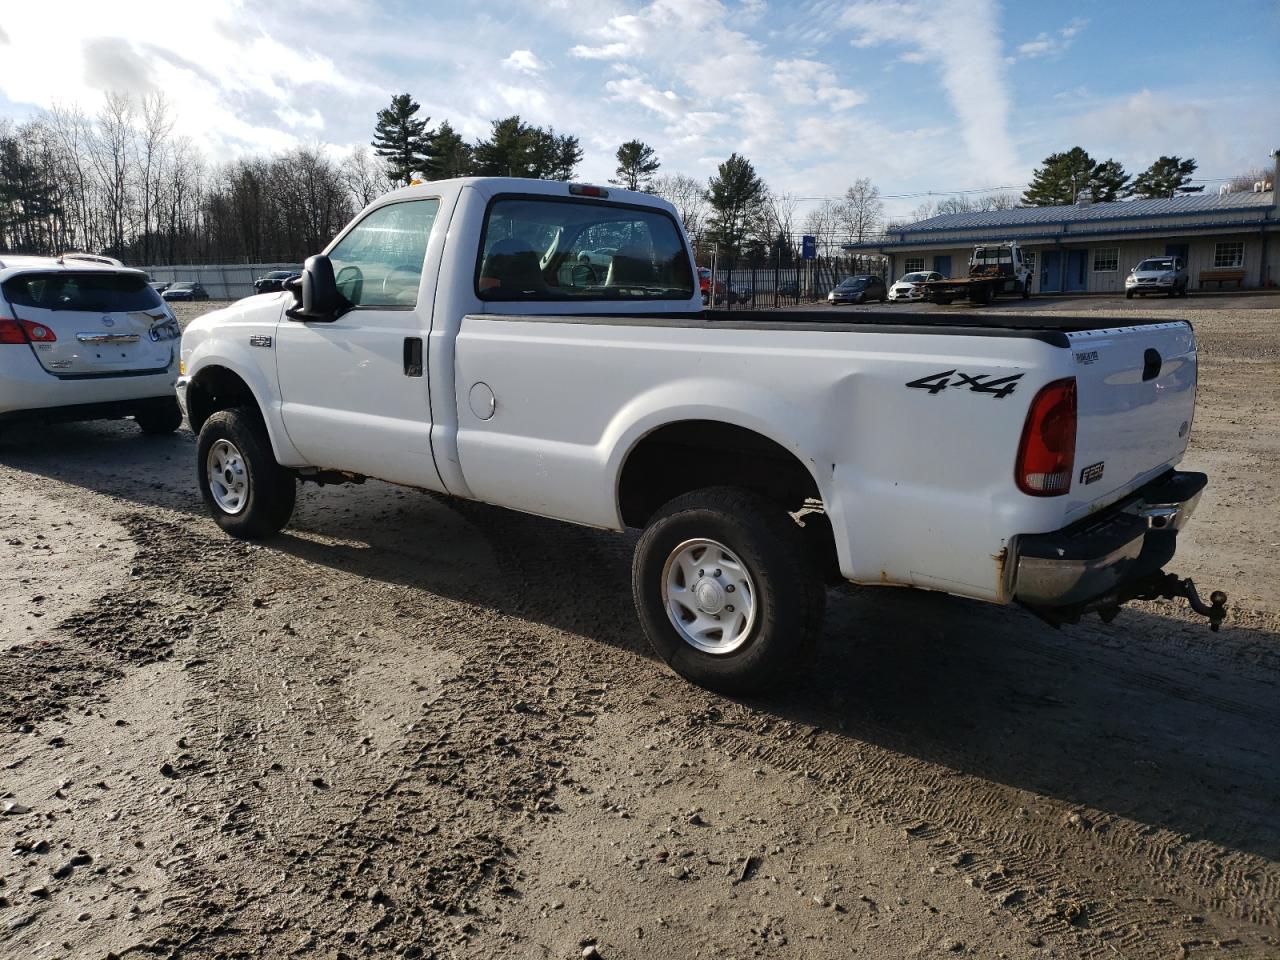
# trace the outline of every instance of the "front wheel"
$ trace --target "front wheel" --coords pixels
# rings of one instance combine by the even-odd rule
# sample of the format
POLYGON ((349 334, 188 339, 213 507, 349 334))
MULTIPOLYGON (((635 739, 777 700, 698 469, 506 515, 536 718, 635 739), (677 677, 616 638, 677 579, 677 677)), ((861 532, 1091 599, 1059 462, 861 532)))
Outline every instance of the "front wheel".
POLYGON ((760 690, 802 664, 821 630, 826 593, 799 528, 783 507, 742 488, 720 487, 695 491, 672 500, 657 513, 638 542, 633 563, 633 595, 641 623, 654 650, 677 674, 703 687, 725 693, 742 694, 760 690))
POLYGON ((197 445, 197 480, 203 498, 215 522, 226 532, 240 539, 261 539, 278 533, 291 517, 295 504, 296 484, 295 475, 275 462, 265 425, 256 410, 239 407, 215 412, 201 427, 197 445))

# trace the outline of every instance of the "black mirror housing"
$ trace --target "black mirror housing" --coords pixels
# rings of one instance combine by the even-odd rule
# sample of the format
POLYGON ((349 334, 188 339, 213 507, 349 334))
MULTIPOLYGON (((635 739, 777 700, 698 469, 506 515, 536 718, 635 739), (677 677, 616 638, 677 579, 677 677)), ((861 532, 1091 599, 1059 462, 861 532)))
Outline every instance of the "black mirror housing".
POLYGON ((352 306, 341 294, 338 289, 332 264, 327 256, 321 254, 309 257, 305 262, 302 274, 286 281, 284 287, 295 297, 295 306, 285 312, 289 319, 305 322, 334 322, 352 306))

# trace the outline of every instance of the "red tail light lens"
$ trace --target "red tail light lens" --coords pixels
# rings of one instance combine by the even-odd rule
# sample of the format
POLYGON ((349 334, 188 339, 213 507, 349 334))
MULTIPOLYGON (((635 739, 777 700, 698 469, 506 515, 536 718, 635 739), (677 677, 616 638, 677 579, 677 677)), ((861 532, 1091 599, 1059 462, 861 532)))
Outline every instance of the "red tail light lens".
POLYGON ((30 341, 34 343, 49 342, 55 342, 57 338, 53 331, 45 325, 30 321, 20 321, 22 327, 30 341))
POLYGON ((0 318, 0 344, 24 344, 28 342, 22 328, 17 321, 10 319, 0 318))
POLYGON ((1033 496, 1055 496, 1067 494, 1071 487, 1074 466, 1077 420, 1077 395, 1075 378, 1069 378, 1052 382, 1042 388, 1032 401, 1020 442, 1015 469, 1015 477, 1019 490, 1033 496))
POLYGON ((56 342, 56 336, 52 330, 43 324, 30 321, 0 318, 0 344, 25 344, 29 342, 40 343, 56 342))

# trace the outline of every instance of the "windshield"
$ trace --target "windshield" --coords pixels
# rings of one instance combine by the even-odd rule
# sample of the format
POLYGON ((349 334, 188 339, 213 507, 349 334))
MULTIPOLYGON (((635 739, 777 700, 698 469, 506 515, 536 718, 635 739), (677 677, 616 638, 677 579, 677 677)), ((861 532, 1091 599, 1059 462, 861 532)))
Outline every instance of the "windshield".
POLYGON ((15 307, 27 306, 41 309, 89 311, 102 313, 155 310, 163 305, 160 297, 141 275, 100 272, 87 273, 52 272, 22 274, 7 280, 2 287, 5 297, 15 307))
POLYGON ((194 283, 188 282, 178 282, 172 284, 169 289, 174 290, 190 290, 194 288, 194 283))
POLYGON ((849 278, 839 283, 839 289, 858 289, 864 287, 868 281, 864 278, 849 278))
POLYGON ((920 272, 905 275, 900 282, 909 283, 917 283, 926 282, 928 279, 928 274, 920 272))
POLYGON ((1167 258, 1155 258, 1142 261, 1137 267, 1137 271, 1169 271, 1173 269, 1173 263, 1171 259, 1167 258))
POLYGON ((485 300, 546 300, 689 299, 694 293, 693 274, 681 235, 672 218, 663 211, 617 204, 525 197, 496 198, 487 214, 476 280, 477 293, 485 300))

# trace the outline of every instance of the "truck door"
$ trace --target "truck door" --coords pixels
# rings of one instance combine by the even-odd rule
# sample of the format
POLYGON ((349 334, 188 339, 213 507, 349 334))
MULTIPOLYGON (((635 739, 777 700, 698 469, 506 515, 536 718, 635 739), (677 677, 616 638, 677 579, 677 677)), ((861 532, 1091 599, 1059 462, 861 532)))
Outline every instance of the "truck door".
POLYGON ((434 282, 423 283, 423 262, 439 208, 438 198, 400 201, 374 209, 344 235, 329 253, 339 290, 354 306, 333 322, 280 321, 275 349, 284 425, 293 445, 314 466, 349 471, 414 486, 443 489, 430 448, 431 416, 425 351, 430 327, 434 282))

